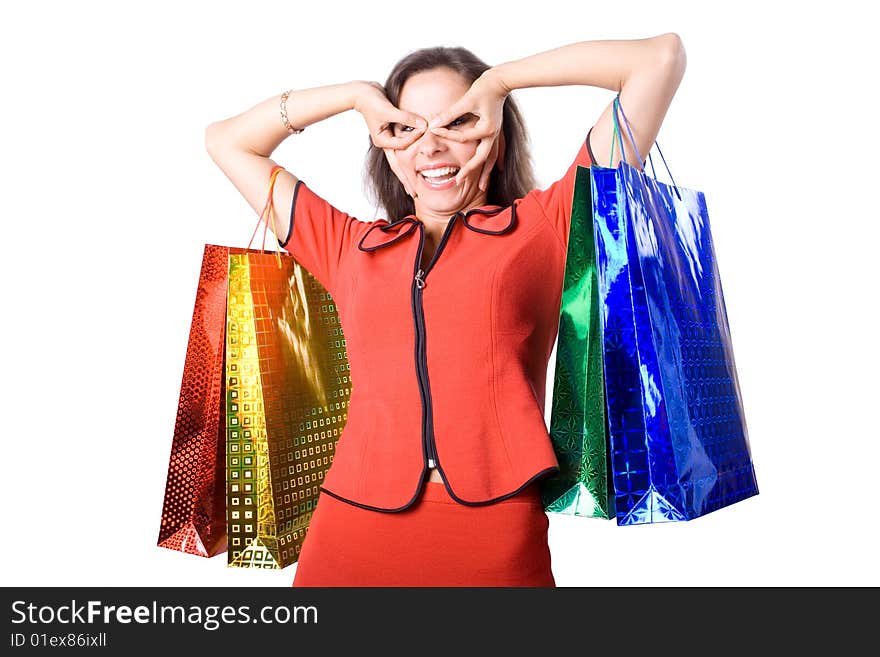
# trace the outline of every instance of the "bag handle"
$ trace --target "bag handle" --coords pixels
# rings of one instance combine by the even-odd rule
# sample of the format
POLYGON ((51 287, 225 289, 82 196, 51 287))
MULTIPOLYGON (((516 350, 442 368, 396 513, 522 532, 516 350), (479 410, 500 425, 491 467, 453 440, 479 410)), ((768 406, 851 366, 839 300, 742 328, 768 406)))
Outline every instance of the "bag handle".
MULTIPOLYGON (((262 241, 261 250, 265 252, 265 245, 269 223, 267 223, 271 214, 273 228, 273 232, 277 237, 277 217, 275 213, 273 195, 274 184, 278 174, 284 169, 280 165, 276 165, 271 168, 267 194, 267 199, 259 218, 247 247, 249 250, 261 222, 263 222, 263 217, 266 216, 262 241)), ((279 269, 282 268, 281 258, 278 250, 275 250, 276 259, 279 269)))
MULTIPOLYGON (((634 139, 631 128, 620 103, 620 93, 614 98, 613 109, 613 117, 614 131, 612 138, 611 160, 609 164, 610 169, 613 160, 615 136, 619 141, 622 161, 626 161, 626 155, 617 116, 617 112, 619 111, 624 121, 631 142, 638 158, 638 162, 643 162, 639 151, 634 139)), ((666 169, 679 200, 681 200, 681 196, 658 142, 655 141, 654 145, 656 146, 666 169)), ((656 171, 649 151, 648 156, 648 161, 651 166, 653 177, 656 181, 656 171)))

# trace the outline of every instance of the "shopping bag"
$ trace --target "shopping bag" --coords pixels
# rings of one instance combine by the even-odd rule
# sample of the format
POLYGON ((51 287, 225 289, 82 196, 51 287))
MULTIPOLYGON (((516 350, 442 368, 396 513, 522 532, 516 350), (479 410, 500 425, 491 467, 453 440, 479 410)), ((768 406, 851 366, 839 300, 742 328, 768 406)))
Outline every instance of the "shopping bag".
MULTIPOLYGON (((211 490, 211 530, 223 538, 212 550, 193 551, 207 557, 227 549, 229 566, 282 568, 296 561, 319 495, 319 486, 330 466, 337 441, 345 424, 351 389, 345 340, 335 304, 326 289, 289 254, 249 248, 245 248, 206 244, 194 318, 199 317, 199 332, 191 331, 190 342, 202 348, 201 360, 210 360, 212 385, 199 387, 188 373, 198 359, 188 354, 180 399, 192 400, 194 390, 201 392, 195 422, 183 422, 179 411, 168 474, 160 546, 178 549, 186 542, 167 538, 194 533, 170 512, 185 506, 204 489, 211 490), (177 470, 183 462, 199 485, 180 486, 177 470), (210 325, 210 349, 193 336, 203 334, 202 325, 210 325), (201 428, 199 433, 185 431, 191 423, 201 428), (178 443, 189 445, 185 457, 179 456, 183 451, 178 443)), ((259 220, 273 218, 272 189, 279 167, 272 169, 266 205, 259 220)))
MULTIPOLYGON (((758 494, 727 316, 704 193, 675 186, 662 183, 624 161, 616 168, 590 167, 591 215, 596 248, 603 347, 603 364, 610 457, 617 521, 620 525, 689 520, 758 494)), ((638 157, 642 161, 618 97, 614 102, 615 135, 624 154, 618 111, 638 157)))
POLYGON ((282 568, 296 561, 319 497, 319 487, 332 462, 336 444, 345 425, 351 391, 349 366, 342 329, 334 301, 318 281, 288 254, 282 256, 280 269, 273 255, 230 248, 226 348, 226 455, 228 554, 229 566, 282 568))
POLYGON ((206 557, 225 551, 226 546, 225 487, 225 418, 222 411, 224 380, 224 352, 228 264, 225 248, 206 246, 203 256, 187 347, 168 468, 158 542, 158 546, 206 557))
POLYGON ((551 405, 550 436, 560 468, 559 472, 542 480, 542 495, 545 511, 606 519, 614 517, 607 453, 607 421, 605 403, 595 244, 592 230, 589 170, 579 166, 576 172, 557 341, 554 381, 551 405))
POLYGON ((270 255, 264 250, 268 221, 275 221, 272 190, 280 166, 272 169, 264 214, 263 250, 230 249, 226 336, 226 456, 228 565, 240 567, 283 568, 297 561, 320 492, 319 487, 332 463, 337 441, 345 426, 351 391, 348 359, 341 325, 333 298, 321 284, 289 254, 276 251, 270 255))

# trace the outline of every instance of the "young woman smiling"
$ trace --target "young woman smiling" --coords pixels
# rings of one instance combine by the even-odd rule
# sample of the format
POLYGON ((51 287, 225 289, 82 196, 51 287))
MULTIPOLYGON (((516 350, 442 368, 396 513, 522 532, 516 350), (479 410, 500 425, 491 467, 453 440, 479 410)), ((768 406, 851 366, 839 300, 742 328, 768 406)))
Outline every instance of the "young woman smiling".
MULTIPOLYGON (((510 93, 522 87, 592 85, 618 92, 640 153, 650 150, 683 76, 687 58, 679 35, 669 33, 646 39, 584 41, 491 67, 464 48, 430 48, 412 52, 396 64, 385 83, 358 81, 294 91, 268 99, 238 115, 209 125, 205 135, 209 154, 259 215, 263 206, 266 183, 276 163, 269 156, 290 133, 352 108, 363 114, 370 136, 365 172, 388 219, 364 223, 334 207, 287 170, 279 172, 272 192, 275 208, 291 208, 284 226, 270 226, 280 243, 328 289, 336 303, 346 338, 353 387, 348 414, 298 561, 294 586, 555 586, 539 482, 559 469, 544 419, 545 374, 557 331, 575 171, 577 167, 621 162, 618 148, 611 157, 612 101, 593 124, 564 175, 544 190, 535 188, 523 119, 510 93)), ((637 161, 632 145, 626 141, 627 162, 637 161)))

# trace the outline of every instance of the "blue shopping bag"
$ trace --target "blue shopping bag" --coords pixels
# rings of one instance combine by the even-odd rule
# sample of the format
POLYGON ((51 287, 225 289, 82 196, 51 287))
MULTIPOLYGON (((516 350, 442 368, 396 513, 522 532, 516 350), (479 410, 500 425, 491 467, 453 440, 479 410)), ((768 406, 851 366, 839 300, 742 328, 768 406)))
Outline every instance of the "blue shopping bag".
MULTIPOLYGON (((596 246, 610 458, 617 522, 622 525, 689 520, 758 494, 724 301, 703 193, 675 186, 662 183, 623 160, 617 168, 590 167, 592 227, 596 246)), ((615 136, 625 157, 617 113, 622 116, 640 163, 642 161, 618 97, 614 103, 615 136)))

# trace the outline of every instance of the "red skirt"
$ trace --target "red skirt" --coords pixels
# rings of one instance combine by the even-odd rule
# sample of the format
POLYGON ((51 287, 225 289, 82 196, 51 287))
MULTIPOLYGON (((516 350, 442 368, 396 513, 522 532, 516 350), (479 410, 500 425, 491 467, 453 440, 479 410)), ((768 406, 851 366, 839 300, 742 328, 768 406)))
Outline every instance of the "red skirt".
POLYGON ((401 586, 554 587, 548 539, 549 520, 541 502, 539 483, 533 483, 516 496, 489 505, 467 506, 454 501, 442 483, 427 481, 421 498, 407 510, 394 513, 366 510, 322 493, 313 513, 295 570, 293 586, 401 586))

